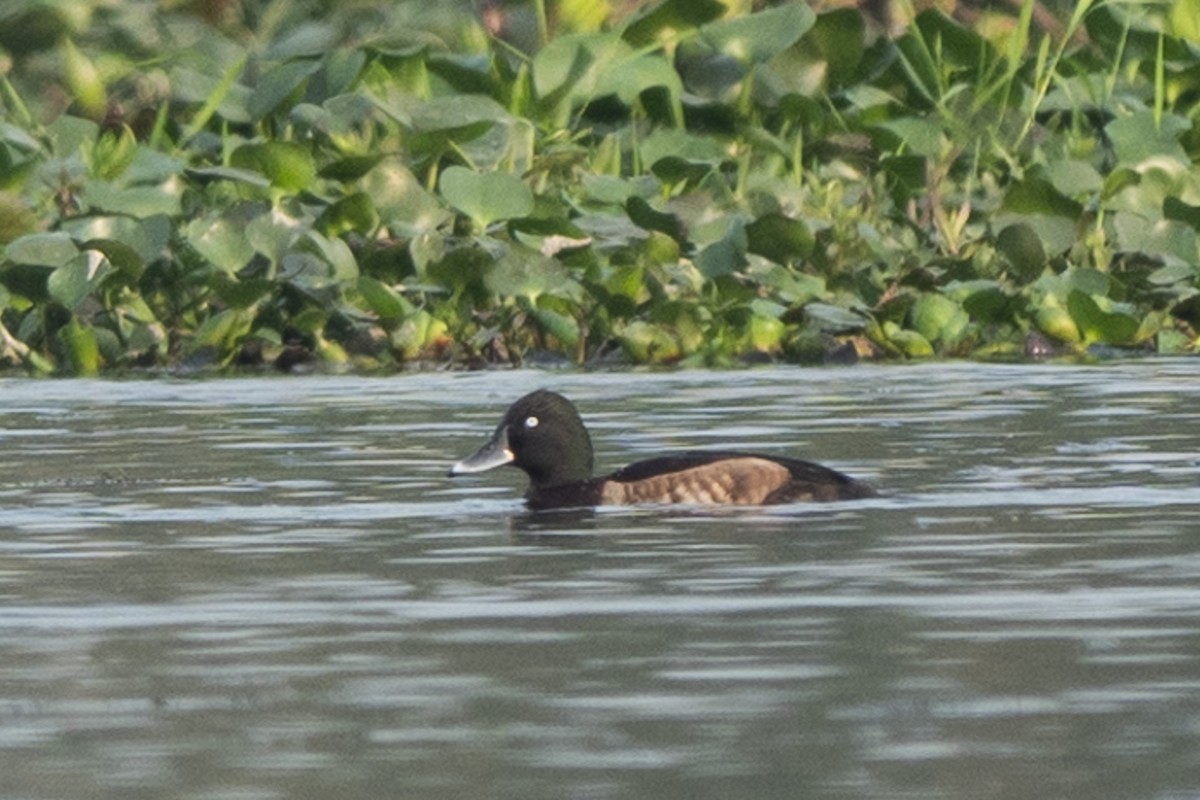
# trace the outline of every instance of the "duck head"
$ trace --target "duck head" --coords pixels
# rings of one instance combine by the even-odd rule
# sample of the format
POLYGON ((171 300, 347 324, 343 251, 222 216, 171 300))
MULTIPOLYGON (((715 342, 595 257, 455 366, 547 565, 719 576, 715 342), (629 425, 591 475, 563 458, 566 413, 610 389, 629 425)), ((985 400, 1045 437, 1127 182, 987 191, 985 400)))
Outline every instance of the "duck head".
POLYGON ((589 435, 576 409, 565 397, 549 390, 538 390, 521 398, 510 407, 490 440, 473 455, 455 464, 450 471, 451 476, 480 472, 504 465, 516 466, 527 474, 534 488, 543 488, 585 481, 591 477, 593 468, 593 450, 589 435))

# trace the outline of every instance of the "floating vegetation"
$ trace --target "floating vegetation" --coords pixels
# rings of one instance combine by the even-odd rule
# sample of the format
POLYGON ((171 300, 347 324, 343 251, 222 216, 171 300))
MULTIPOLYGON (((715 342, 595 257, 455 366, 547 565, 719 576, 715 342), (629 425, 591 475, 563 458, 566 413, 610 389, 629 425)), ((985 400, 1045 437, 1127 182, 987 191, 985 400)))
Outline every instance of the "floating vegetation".
POLYGON ((223 5, 25 1, 0 10, 0 256, 0 363, 33 373, 88 374, 136 368, 320 364, 375 371, 413 363, 475 366, 554 357, 570 363, 723 365, 769 360, 802 363, 863 358, 1018 358, 1112 348, 1168 353, 1193 351, 1200 328, 1200 128, 1200 3, 1072 3, 1058 19, 1041 3, 963 23, 932 8, 884 26, 852 7, 671 0, 618 13, 608 4, 487 3, 481 18, 470 3, 387 2, 287 7, 249 22, 220 16, 223 5))

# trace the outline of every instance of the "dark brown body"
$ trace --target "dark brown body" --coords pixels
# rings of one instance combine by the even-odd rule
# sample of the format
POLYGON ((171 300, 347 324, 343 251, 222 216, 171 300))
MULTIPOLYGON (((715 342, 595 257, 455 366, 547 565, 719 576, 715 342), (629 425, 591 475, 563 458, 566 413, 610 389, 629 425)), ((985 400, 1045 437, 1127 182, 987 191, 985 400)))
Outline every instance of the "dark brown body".
POLYGON ((526 500, 533 509, 585 507, 603 505, 660 504, 762 505, 810 501, 838 501, 876 496, 872 487, 819 464, 788 458, 738 452, 695 451, 641 461, 602 478, 593 478, 593 451, 589 435, 576 409, 567 399, 554 392, 539 390, 524 396, 509 409, 490 440, 473 455, 453 465, 450 476, 479 472, 508 464, 524 471, 531 481, 526 500))
POLYGON ((823 502, 874 497, 878 494, 869 486, 831 469, 809 462, 737 452, 695 452, 637 462, 608 476, 559 486, 531 487, 526 496, 529 507, 537 509, 604 505, 673 504, 768 505, 812 501, 823 502))

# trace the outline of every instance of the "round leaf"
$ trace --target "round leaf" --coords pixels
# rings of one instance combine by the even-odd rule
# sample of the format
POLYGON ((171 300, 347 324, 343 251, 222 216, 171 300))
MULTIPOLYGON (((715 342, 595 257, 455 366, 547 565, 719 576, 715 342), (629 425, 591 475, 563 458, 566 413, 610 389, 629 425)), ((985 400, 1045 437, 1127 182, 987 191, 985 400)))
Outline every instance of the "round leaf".
POLYGON ((778 214, 765 214, 746 226, 747 244, 747 251, 784 265, 791 261, 805 258, 811 253, 815 243, 814 236, 803 222, 778 214))
POLYGON ((309 150, 297 143, 284 141, 272 141, 267 143, 245 145, 235 150, 230 162, 236 167, 256 170, 266 177, 273 186, 289 193, 297 193, 307 188, 316 179, 316 167, 309 150))
POLYGON ((746 62, 760 63, 768 60, 793 44, 812 27, 816 19, 815 13, 804 3, 788 3, 766 10, 742 16, 734 16, 707 24, 701 28, 701 37, 714 49, 746 62))
POLYGON ((966 325, 967 318, 959 304, 941 294, 926 293, 921 295, 915 302, 910 310, 910 318, 913 328, 930 342, 946 339, 954 339, 966 325))
POLYGON ((485 227, 493 222, 527 215, 532 212, 534 204, 533 195, 528 186, 520 179, 506 173, 479 173, 463 167, 454 166, 447 169, 442 173, 439 185, 442 194, 450 204, 473 220, 479 227, 485 227))
POLYGON ((1042 240, 1030 226, 1024 223, 1015 223, 1003 229, 996 238, 996 247, 1005 256, 1016 275, 1025 280, 1031 280, 1041 273, 1047 260, 1042 240))
POLYGON ((8 244, 4 252, 5 259, 16 264, 57 267, 64 265, 78 255, 79 250, 69 235, 62 233, 43 233, 23 236, 8 244))
POLYGON ((389 226, 396 235, 409 235, 433 230, 448 218, 448 213, 399 159, 387 159, 375 167, 362 179, 361 188, 372 200, 375 207, 385 224, 389 226))
POLYGON ((906 356, 912 358, 925 358, 933 355, 933 349, 928 340, 917 331, 902 329, 890 322, 885 324, 885 332, 890 342, 894 345, 906 356))
POLYGON ((1086 341, 1113 344, 1123 344, 1132 342, 1137 333, 1139 326, 1138 320, 1127 314, 1102 310, 1093 297, 1075 289, 1068 295, 1068 310, 1072 318, 1076 322, 1086 341))

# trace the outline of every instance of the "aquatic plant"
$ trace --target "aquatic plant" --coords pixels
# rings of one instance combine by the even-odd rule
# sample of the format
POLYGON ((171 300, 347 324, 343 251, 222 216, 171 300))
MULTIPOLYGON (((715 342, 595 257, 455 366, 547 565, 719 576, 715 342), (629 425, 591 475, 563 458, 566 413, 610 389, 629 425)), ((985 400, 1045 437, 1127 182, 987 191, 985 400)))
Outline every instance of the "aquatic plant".
POLYGON ((574 363, 722 365, 764 359, 802 362, 861 357, 1016 357, 1108 347, 1191 352, 1200 329, 1200 131, 1200 3, 1066 3, 1063 17, 1030 0, 1016 13, 961 21, 934 8, 881 25, 853 7, 670 0, 623 11, 606 2, 485 4, 412 2, 253 6, 20 0, 0 12, 0 362, 38 373, 86 374, 137 367, 330 364, 375 370, 410 363, 487 364, 554 355, 574 363))

